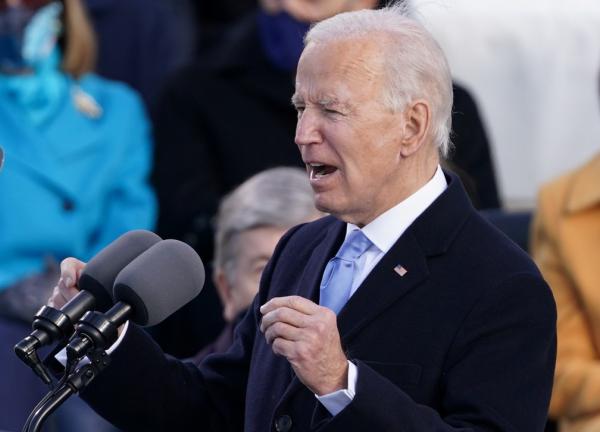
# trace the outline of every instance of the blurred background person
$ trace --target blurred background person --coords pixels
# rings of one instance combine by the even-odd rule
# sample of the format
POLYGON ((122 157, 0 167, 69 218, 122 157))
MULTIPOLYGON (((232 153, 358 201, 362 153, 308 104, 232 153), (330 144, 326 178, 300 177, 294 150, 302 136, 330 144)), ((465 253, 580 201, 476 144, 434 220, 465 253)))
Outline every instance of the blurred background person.
POLYGON ((192 10, 192 5, 186 0, 84 0, 97 37, 98 53, 95 72, 105 78, 124 82, 139 92, 149 109, 152 108, 169 74, 189 61, 193 53, 197 36, 192 10))
POLYGON ((258 5, 258 0, 221 0, 217 1, 191 1, 191 8, 196 25, 197 49, 201 52, 214 45, 218 44, 223 34, 231 24, 235 22, 245 15, 250 13, 256 9, 258 5))
POLYGON ((29 369, 18 361, 12 350, 13 344, 25 335, 35 312, 44 303, 58 276, 58 264, 64 257, 74 255, 90 258, 100 249, 126 231, 139 228, 152 229, 155 218, 155 200, 147 179, 151 162, 151 142, 148 121, 140 98, 126 86, 107 81, 89 72, 93 69, 96 51, 94 36, 80 0, 49 1, 45 0, 0 0, 0 141, 5 151, 6 161, 0 179, 0 357, 2 376, 0 390, 0 429, 20 430, 30 410, 41 397, 35 378, 29 369))
MULTIPOLYGON (((300 155, 293 142, 297 115, 289 100, 294 90, 295 70, 302 48, 304 35, 311 23, 348 10, 380 7, 380 0, 293 1, 261 0, 258 7, 234 23, 216 42, 199 53, 197 61, 173 75, 159 100, 154 116, 156 147, 153 179, 159 202, 158 233, 163 237, 183 240, 195 248, 205 261, 213 256, 213 219, 220 199, 251 175, 274 166, 302 166, 300 155)), ((464 88, 455 85, 454 128, 452 139, 456 145, 450 166, 460 173, 477 207, 492 207, 500 206, 487 137, 474 100, 464 88)), ((207 286, 197 299, 161 324, 153 333, 164 350, 180 358, 193 354, 180 342, 192 340, 200 347, 214 338, 224 324, 219 314, 218 299, 213 288, 207 286), (183 336, 199 326, 188 321, 203 316, 204 333, 183 336)))
POLYGON ((562 176, 545 185, 540 191, 537 210, 532 233, 532 254, 554 294, 558 312, 557 331, 557 360, 553 392, 550 407, 550 416, 559 421, 559 432, 595 432, 600 430, 600 222, 600 153, 581 167, 562 176))
POLYGON ((278 241, 290 227, 316 219, 324 214, 315 209, 313 193, 304 170, 297 168, 281 167, 267 170, 253 176, 230 193, 221 201, 216 219, 215 252, 213 280, 223 307, 223 315, 226 325, 217 339, 194 356, 193 361, 199 364, 208 354, 226 351, 233 341, 233 329, 250 305, 258 291, 261 274, 272 254, 278 241))

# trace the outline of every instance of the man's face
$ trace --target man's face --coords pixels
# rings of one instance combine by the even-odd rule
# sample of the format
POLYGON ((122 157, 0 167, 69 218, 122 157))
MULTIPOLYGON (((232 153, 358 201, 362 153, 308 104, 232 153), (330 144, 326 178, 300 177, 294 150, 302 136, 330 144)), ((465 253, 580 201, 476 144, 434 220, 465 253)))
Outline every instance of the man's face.
POLYGON ((295 141, 305 162, 315 196, 316 207, 345 221, 363 226, 400 201, 405 192, 400 147, 402 135, 402 113, 395 113, 383 105, 383 94, 385 83, 383 64, 384 60, 378 39, 355 38, 319 45, 311 44, 305 50, 299 62, 296 81, 296 92, 292 100, 298 111, 298 120, 295 141))
POLYGON ((245 309, 250 305, 258 291, 261 274, 272 254, 277 243, 287 229, 272 227, 265 227, 248 230, 241 233, 235 238, 237 255, 233 274, 228 275, 226 285, 227 293, 223 293, 221 287, 219 289, 224 308, 224 314, 227 321, 233 320, 237 314, 245 309))

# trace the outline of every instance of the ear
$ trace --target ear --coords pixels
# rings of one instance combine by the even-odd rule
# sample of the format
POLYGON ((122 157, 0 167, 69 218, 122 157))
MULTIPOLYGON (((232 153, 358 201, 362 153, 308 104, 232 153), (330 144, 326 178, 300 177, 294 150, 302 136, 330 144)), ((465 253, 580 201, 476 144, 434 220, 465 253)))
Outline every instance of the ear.
POLYGON ((235 317, 232 295, 232 287, 223 269, 219 268, 216 268, 213 273, 213 281, 215 285, 220 299, 223 306, 223 317, 226 322, 231 322, 235 317))
POLYGON ((401 145, 401 153, 402 157, 409 157, 418 151, 424 143, 429 131, 431 120, 431 110, 429 104, 426 100, 417 100, 410 103, 402 113, 404 122, 403 127, 403 135, 401 145))

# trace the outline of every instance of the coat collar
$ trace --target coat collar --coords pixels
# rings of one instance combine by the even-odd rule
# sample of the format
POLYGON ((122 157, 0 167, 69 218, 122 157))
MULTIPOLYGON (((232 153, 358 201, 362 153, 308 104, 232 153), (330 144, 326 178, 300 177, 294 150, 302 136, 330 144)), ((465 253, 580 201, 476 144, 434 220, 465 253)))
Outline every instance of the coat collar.
POLYGON ((70 94, 62 103, 52 121, 42 127, 38 128, 29 127, 25 118, 13 109, 10 104, 0 99, 0 116, 7 125, 0 132, 0 139, 6 151, 7 169, 9 164, 18 170, 22 171, 44 183, 58 195, 66 199, 75 200, 78 194, 77 185, 73 183, 71 173, 65 169, 64 160, 72 157, 78 153, 87 151, 100 145, 100 129, 96 127, 90 127, 93 121, 83 116, 74 108, 70 94), (83 131, 77 140, 65 137, 65 127, 68 123, 74 131, 83 131))
POLYGON ((588 208, 600 203, 600 170, 600 154, 598 154, 574 175, 570 185, 570 189, 566 201, 566 209, 567 213, 574 213, 588 208))

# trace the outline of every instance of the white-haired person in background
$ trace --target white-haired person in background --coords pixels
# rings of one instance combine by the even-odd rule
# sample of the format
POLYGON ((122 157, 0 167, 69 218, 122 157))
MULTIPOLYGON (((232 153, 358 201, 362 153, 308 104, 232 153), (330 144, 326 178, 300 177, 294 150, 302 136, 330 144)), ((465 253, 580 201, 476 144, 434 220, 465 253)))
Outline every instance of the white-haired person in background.
MULTIPOLYGON (((440 47, 422 25, 407 17, 401 6, 343 13, 318 23, 309 31, 297 70, 293 102, 298 114, 295 140, 307 169, 317 208, 331 215, 292 229, 281 239, 262 275, 259 292, 249 310, 235 330, 233 343, 227 353, 208 356, 198 367, 167 358, 140 328, 130 325, 112 353, 112 365, 81 394, 100 414, 127 430, 290 431, 489 431, 542 432, 546 419, 555 361, 556 311, 551 292, 530 258, 475 211, 457 176, 440 168, 440 155, 448 151, 453 88, 448 65, 440 47)), ((75 265, 63 267, 65 277, 75 271, 75 265)))
POLYGON ((233 330, 258 292, 261 273, 272 255, 276 245, 285 232, 294 226, 311 221, 324 215, 314 207, 313 193, 304 171, 298 168, 281 167, 266 170, 251 177, 226 196, 220 203, 216 221, 215 252, 213 279, 223 307, 223 315, 226 325, 216 340, 193 356, 193 362, 199 363, 209 354, 227 351, 233 340, 233 330))

